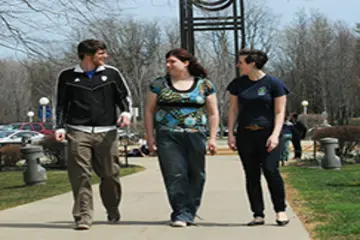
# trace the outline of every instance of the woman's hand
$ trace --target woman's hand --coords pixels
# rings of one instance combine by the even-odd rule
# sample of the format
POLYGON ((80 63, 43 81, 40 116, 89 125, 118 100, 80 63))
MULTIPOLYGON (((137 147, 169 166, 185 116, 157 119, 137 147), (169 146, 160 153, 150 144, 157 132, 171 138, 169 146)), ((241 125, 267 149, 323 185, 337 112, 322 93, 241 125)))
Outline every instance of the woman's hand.
POLYGON ((209 139, 208 144, 208 151, 209 151, 211 155, 215 155, 217 151, 216 140, 217 139, 209 139))
POLYGON ((156 141, 154 137, 148 137, 147 142, 147 146, 150 152, 152 153, 156 151, 157 149, 156 145, 156 141))
POLYGON ((228 144, 229 148, 233 150, 234 151, 236 151, 237 150, 235 136, 231 134, 229 134, 228 137, 228 144))
POLYGON ((275 136, 276 135, 271 135, 267 140, 266 145, 267 151, 270 152, 278 146, 279 142, 279 137, 275 136))

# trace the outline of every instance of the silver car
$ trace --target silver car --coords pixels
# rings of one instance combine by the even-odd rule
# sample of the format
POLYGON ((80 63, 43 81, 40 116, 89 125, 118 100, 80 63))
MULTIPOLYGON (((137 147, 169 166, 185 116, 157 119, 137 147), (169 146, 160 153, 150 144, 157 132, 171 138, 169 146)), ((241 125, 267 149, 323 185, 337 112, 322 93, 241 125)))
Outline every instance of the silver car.
POLYGON ((17 131, 0 131, 0 146, 2 146, 8 144, 21 144, 24 137, 33 142, 42 140, 42 139, 46 136, 42 134, 34 131, 19 130, 17 131))

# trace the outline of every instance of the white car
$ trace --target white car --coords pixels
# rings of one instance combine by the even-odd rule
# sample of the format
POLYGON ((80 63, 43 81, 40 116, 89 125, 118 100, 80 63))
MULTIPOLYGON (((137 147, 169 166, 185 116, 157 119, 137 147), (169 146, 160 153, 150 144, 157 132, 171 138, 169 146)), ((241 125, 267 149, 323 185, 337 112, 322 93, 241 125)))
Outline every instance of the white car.
POLYGON ((19 130, 17 131, 0 131, 0 144, 1 146, 7 144, 21 144, 22 142, 22 138, 25 137, 32 142, 34 141, 34 142, 42 140, 42 139, 46 136, 42 134, 34 131, 19 130))

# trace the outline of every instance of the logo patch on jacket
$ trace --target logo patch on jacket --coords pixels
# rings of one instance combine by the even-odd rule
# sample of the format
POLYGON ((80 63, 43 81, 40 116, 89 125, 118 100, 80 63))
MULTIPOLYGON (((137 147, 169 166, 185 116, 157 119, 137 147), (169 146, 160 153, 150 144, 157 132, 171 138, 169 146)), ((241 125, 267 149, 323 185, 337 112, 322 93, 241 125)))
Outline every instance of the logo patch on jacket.
POLYGON ((102 81, 106 81, 108 79, 107 76, 101 76, 102 81))
POLYGON ((264 96, 267 92, 267 91, 266 87, 260 87, 258 90, 258 96, 264 96))
POLYGON ((80 82, 80 80, 81 79, 77 78, 73 81, 76 82, 80 82))

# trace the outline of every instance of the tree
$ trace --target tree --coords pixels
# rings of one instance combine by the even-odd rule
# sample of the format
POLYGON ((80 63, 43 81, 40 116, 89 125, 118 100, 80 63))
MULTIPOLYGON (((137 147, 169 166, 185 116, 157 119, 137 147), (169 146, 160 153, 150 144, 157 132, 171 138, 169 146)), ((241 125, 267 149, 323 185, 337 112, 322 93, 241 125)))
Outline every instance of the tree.
POLYGON ((355 57, 355 39, 351 30, 345 25, 341 23, 332 23, 324 16, 316 12, 312 12, 309 17, 304 11, 300 11, 297 15, 295 23, 287 27, 283 33, 278 60, 275 68, 276 72, 286 83, 290 88, 292 93, 289 97, 289 110, 294 111, 299 111, 301 106, 301 101, 307 99, 310 103, 310 112, 319 113, 328 113, 330 118, 330 122, 340 124, 348 124, 349 118, 355 114, 356 109, 353 103, 359 101, 357 95, 359 88, 356 84, 355 57))
POLYGON ((28 54, 37 56, 40 55, 46 55, 47 45, 53 45, 55 41, 57 45, 61 44, 64 39, 64 33, 69 32, 68 25, 81 24, 88 24, 88 23, 105 16, 108 17, 119 15, 120 11, 120 0, 79 0, 75 1, 69 0, 0 0, 0 47, 12 49, 28 54), (46 34, 48 38, 41 37, 46 34))
POLYGON ((26 120, 26 115, 27 111, 31 108, 30 102, 31 92, 29 86, 28 75, 26 70, 20 63, 13 61, 7 61, 3 60, 5 61, 0 61, 0 72, 2 73, 0 77, 0 89, 2 89, 2 93, 0 97, 0 102, 2 103, 2 107, 0 111, 1 122, 5 122, 22 121, 26 120))

